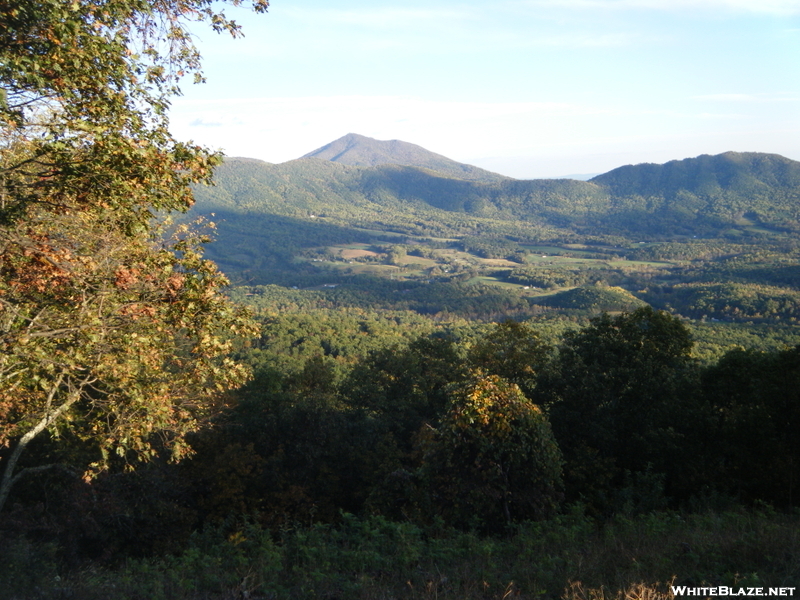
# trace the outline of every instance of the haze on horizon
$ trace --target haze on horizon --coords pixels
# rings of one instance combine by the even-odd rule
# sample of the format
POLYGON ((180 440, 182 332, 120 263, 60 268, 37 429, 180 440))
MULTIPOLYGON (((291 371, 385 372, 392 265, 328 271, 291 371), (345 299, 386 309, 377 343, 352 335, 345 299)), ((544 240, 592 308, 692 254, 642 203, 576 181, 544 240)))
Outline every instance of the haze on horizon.
POLYGON ((171 114, 174 134, 226 152, 276 163, 297 158, 351 132, 382 140, 401 139, 448 157, 517 178, 533 178, 604 172, 626 163, 657 162, 728 151, 770 152, 800 161, 800 79, 796 60, 800 53, 800 3, 796 0, 499 0, 495 3, 446 0, 413 0, 401 4, 377 0, 343 0, 333 4, 316 0, 273 0, 268 15, 255 15, 240 9, 227 10, 243 27, 246 38, 234 40, 197 28, 197 43, 204 57, 206 85, 183 85, 184 96, 175 100, 171 114))

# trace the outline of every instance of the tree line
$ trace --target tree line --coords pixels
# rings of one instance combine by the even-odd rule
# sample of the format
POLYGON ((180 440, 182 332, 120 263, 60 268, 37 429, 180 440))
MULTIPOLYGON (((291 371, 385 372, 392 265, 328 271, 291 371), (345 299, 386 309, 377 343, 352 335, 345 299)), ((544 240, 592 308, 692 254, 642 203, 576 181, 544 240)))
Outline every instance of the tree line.
MULTIPOLYGON (((110 472, 88 489, 75 476, 59 471, 37 480, 21 481, 13 496, 18 524, 34 520, 43 484, 62 491, 63 506, 49 511, 69 510, 78 515, 67 534, 91 557, 102 548, 142 555, 181 547, 197 527, 247 518, 275 531, 295 523, 338 523, 342 512, 382 517, 423 527, 439 523, 465 530, 499 534, 515 523, 548 518, 575 504, 599 518, 677 507, 704 506, 720 501, 797 506, 800 447, 795 434, 799 418, 800 347, 770 352, 731 350, 715 362, 702 364, 691 356, 693 341, 687 326, 673 316, 646 307, 616 316, 602 315, 556 339, 542 337, 532 325, 509 320, 477 332, 436 332, 413 339, 386 338, 387 346, 366 348, 357 356, 305 351, 290 364, 277 356, 286 350, 275 344, 276 362, 264 357, 280 332, 265 325, 261 347, 239 348, 239 358, 254 365, 256 378, 237 393, 236 402, 205 429, 190 437, 195 456, 177 466, 158 461, 138 473, 110 472), (77 509, 92 498, 104 508, 85 513, 77 509)), ((76 435, 41 440, 29 458, 89 454, 92 444, 76 435)))

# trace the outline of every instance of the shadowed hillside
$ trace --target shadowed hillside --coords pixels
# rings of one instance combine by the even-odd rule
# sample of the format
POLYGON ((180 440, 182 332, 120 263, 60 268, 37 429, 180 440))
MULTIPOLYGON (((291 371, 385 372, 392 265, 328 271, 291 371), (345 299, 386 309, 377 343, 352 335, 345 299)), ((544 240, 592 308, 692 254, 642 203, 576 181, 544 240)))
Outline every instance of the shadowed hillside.
MULTIPOLYGON (((604 280, 612 286, 626 280, 624 275, 607 273, 625 267, 613 262, 619 258, 643 261, 731 256, 766 248, 770 257, 792 251, 792 233, 800 228, 800 163, 776 155, 728 153, 666 163, 625 166, 587 181, 565 179, 480 181, 461 178, 422 167, 393 164, 362 166, 305 157, 276 165, 244 158, 229 158, 215 172, 216 187, 196 187, 194 214, 208 216, 217 223, 216 241, 208 252, 235 281, 266 283, 291 280, 297 286, 306 275, 331 279, 325 271, 423 280, 450 279, 493 282, 510 286, 541 285, 505 277, 510 270, 551 269, 554 253, 566 260, 590 258, 602 274, 557 287, 604 280)), ((319 151, 333 159, 365 153, 377 161, 378 152, 366 152, 375 145, 384 156, 407 157, 402 151, 419 147, 348 136, 319 151)), ((794 317, 794 300, 773 291, 767 295, 780 305, 775 310, 760 302, 740 314, 794 317)), ((759 281, 770 286, 786 285, 771 258, 762 265, 759 281)), ((679 300, 689 314, 711 314, 686 293, 679 300)), ((650 289, 650 297, 665 305, 674 301, 658 287, 650 289)), ((578 309, 585 301, 558 297, 559 307, 578 309)), ((590 306, 618 306, 607 299, 591 299, 590 306)))
POLYGON ((248 159, 228 159, 216 172, 217 187, 197 189, 197 211, 204 212, 219 208, 306 218, 322 215, 345 222, 380 229, 415 222, 436 223, 439 233, 445 233, 463 219, 447 212, 503 221, 514 227, 526 224, 593 235, 676 236, 716 237, 735 227, 761 227, 776 231, 796 230, 800 225, 800 163, 776 155, 729 153, 670 162, 664 165, 645 164, 622 167, 588 181, 498 179, 492 182, 452 176, 445 163, 438 172, 422 166, 426 158, 439 156, 402 142, 379 142, 351 134, 310 155, 329 156, 332 160, 303 158, 276 165, 248 159), (420 158, 415 167, 397 163, 412 158, 418 149, 420 158), (379 166, 357 166, 337 161, 360 161, 379 166), (346 140, 356 140, 351 148, 346 140))

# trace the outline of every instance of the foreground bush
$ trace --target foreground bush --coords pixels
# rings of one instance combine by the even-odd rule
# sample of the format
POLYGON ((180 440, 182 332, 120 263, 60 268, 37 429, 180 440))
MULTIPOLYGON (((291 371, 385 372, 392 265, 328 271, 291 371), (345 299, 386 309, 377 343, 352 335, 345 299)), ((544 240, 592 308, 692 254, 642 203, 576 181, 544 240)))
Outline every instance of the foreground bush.
POLYGON ((1 550, 0 589, 12 589, 19 600, 71 597, 87 600, 223 600, 236 598, 307 599, 386 599, 390 598, 471 600, 549 598, 584 600, 626 597, 654 599, 669 596, 669 585, 787 586, 800 579, 800 517, 767 511, 735 511, 686 515, 669 512, 618 518, 599 525, 577 511, 546 521, 519 525, 505 537, 484 537, 441 527, 423 530, 411 524, 390 522, 380 517, 361 519, 345 514, 337 526, 300 527, 283 531, 277 538, 254 526, 222 527, 195 534, 182 554, 158 559, 131 561, 115 570, 93 569, 90 564, 75 572, 56 575, 52 567, 42 570, 43 558, 30 551, 11 562, 6 555, 22 548, 18 543, 1 550), (26 582, 25 588, 2 586, 9 577, 26 582))

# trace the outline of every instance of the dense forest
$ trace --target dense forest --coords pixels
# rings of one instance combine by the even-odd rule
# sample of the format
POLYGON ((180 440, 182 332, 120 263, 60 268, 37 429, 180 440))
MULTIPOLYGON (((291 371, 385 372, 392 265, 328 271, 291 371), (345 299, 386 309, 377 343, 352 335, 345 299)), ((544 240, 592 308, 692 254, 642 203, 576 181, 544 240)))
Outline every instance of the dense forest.
MULTIPOLYGON (((86 597, 104 597, 112 584, 120 597, 222 597, 242 588, 285 597, 376 597, 383 589, 413 597, 500 597, 510 586, 522 596, 561 594, 570 582, 626 589, 635 584, 761 582, 774 586, 797 576, 796 518, 786 511, 797 503, 800 358, 797 348, 771 351, 734 350, 705 363, 693 356, 692 332, 680 319, 648 307, 585 321, 479 324, 465 319, 439 323, 410 311, 373 312, 355 308, 261 311, 261 335, 236 349, 235 357, 251 366, 255 376, 210 424, 189 437, 194 456, 175 465, 159 457, 133 472, 112 468, 88 484, 65 468, 17 482, 3 530, 15 542, 4 549, 4 572, 20 595, 31 585, 63 588, 48 579, 92 564, 101 574, 70 583, 86 597), (460 571, 480 565, 479 581, 460 571)), ((65 430, 59 438, 42 438, 27 451, 25 466, 55 460, 64 465, 92 453, 93 443, 65 430)))
POLYGON ((800 164, 773 154, 733 153, 617 169, 589 180, 518 181, 460 164, 403 141, 381 142, 352 134, 294 161, 278 165, 222 157, 171 137, 166 109, 184 75, 203 76, 187 21, 205 19, 215 30, 239 36, 238 26, 206 2, 0 2, 0 346, 0 599, 341 599, 674 598, 671 586, 788 587, 800 580, 800 246, 797 241, 800 164))

